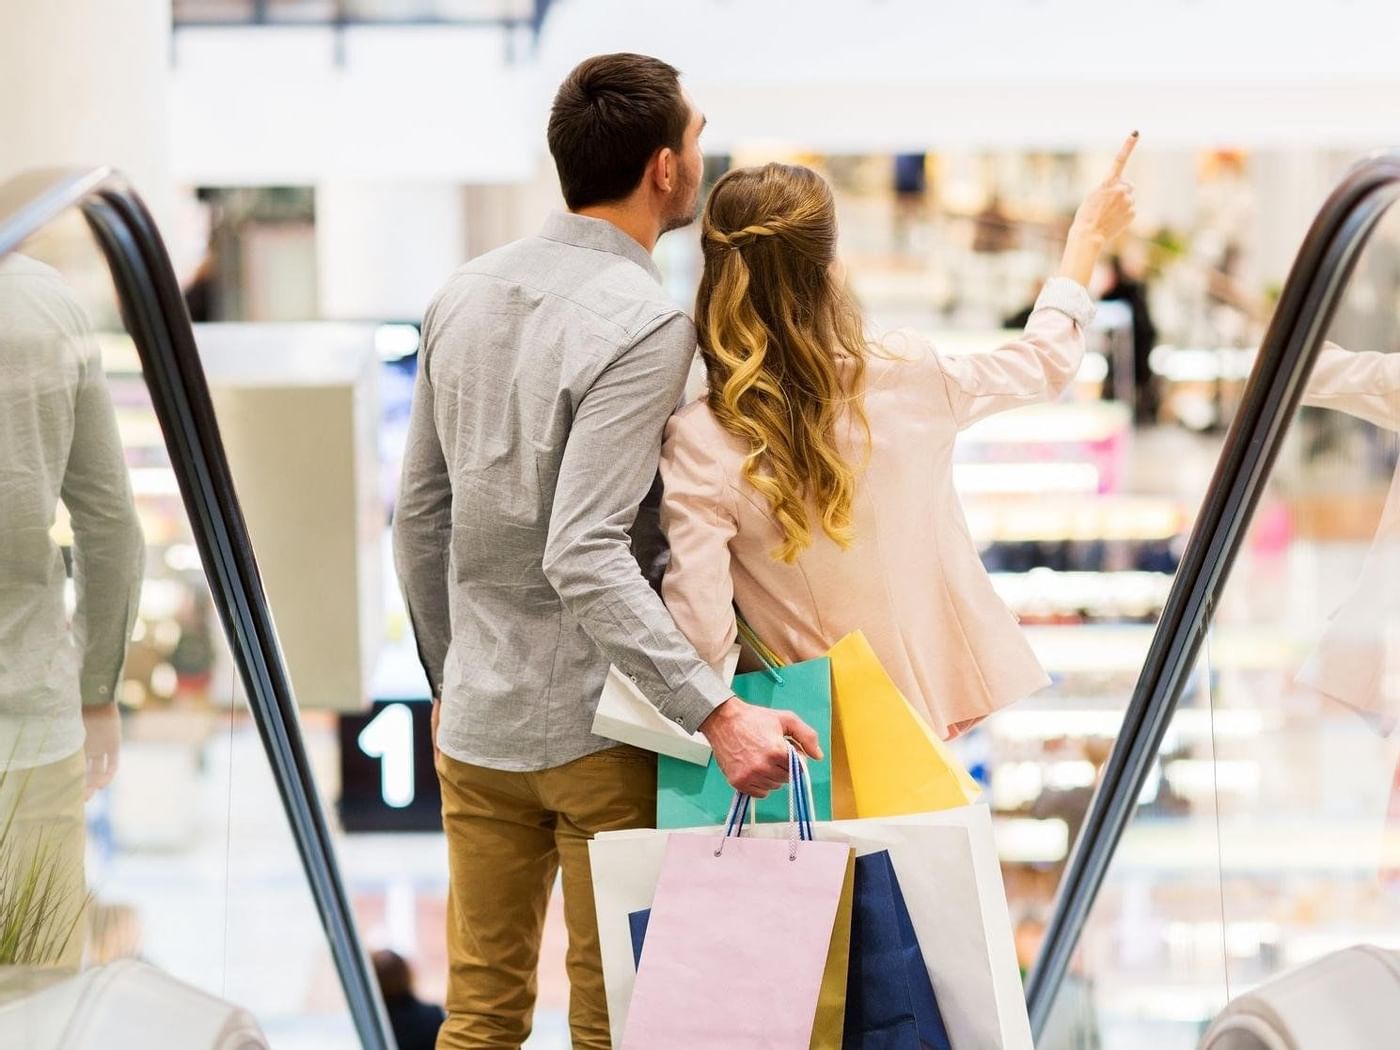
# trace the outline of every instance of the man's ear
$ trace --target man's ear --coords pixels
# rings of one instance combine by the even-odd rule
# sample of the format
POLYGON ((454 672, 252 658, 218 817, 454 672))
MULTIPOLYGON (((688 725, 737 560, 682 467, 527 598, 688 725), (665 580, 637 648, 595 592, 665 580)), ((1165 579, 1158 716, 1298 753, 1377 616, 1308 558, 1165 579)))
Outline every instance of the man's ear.
POLYGON ((649 170, 653 183, 658 192, 665 194, 670 192, 674 189, 678 170, 678 164, 675 152, 669 146, 658 149, 651 162, 649 170))

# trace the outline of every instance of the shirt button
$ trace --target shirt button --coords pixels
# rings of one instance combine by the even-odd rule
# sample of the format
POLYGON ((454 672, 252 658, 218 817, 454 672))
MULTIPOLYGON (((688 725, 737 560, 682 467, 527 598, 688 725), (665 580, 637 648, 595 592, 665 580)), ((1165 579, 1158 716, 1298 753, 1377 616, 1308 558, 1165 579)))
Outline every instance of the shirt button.
POLYGON ((678 716, 673 719, 679 725, 683 726, 684 722, 683 723, 683 718, 678 716))

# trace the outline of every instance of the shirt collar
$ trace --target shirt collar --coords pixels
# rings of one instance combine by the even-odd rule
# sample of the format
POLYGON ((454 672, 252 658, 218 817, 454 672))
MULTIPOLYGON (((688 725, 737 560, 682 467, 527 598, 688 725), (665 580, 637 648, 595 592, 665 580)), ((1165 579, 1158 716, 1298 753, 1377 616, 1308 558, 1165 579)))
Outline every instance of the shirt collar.
POLYGON ((541 238, 584 248, 609 252, 623 257, 642 267, 653 279, 660 283, 661 273, 655 262, 637 241, 609 221, 568 212, 559 211, 551 214, 540 233, 541 238))

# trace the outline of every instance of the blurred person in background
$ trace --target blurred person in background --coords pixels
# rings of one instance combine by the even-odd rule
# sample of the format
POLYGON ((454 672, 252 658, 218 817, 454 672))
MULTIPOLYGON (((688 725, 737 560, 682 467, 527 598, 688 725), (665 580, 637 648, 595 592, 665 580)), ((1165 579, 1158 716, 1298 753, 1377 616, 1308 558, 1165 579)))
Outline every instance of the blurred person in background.
POLYGON ((893 161, 894 218, 893 227, 895 250, 901 254, 909 254, 914 248, 913 233, 922 227, 927 218, 928 202, 927 156, 923 153, 896 154, 893 161))
POLYGON ((573 1047, 611 1048, 587 845, 598 831, 655 826, 656 755, 592 735, 591 726, 610 663, 632 678, 668 719, 707 736, 720 768, 735 787, 760 796, 786 783, 789 735, 819 759, 816 734, 792 714, 744 704, 678 630, 633 556, 631 531, 655 477, 664 425, 679 403, 696 349, 695 327, 664 293, 651 253, 660 235, 694 221, 703 165, 699 139, 704 122, 670 65, 646 56, 619 54, 587 59, 568 76, 555 97, 547 133, 568 211, 551 216, 539 234, 489 253, 457 271, 427 309, 394 530, 395 561, 434 703, 433 724, 449 856, 447 1016, 439 1047, 519 1047, 531 1032, 543 922, 556 873, 562 869, 573 1047))
POLYGON ((82 959, 85 893, 84 860, 84 800, 109 783, 117 771, 120 737, 117 691, 136 615, 144 564, 144 542, 99 349, 83 310, 57 270, 16 253, 0 261, 0 859, 4 875, 19 880, 36 875, 33 923, 0 961, 76 968, 82 959), (71 570, 75 600, 71 618, 64 599, 70 568, 52 533, 61 500, 72 528, 71 570))
MULTIPOLYGON (((1106 287, 1099 297, 1103 302, 1123 302, 1131 311, 1131 328, 1134 399, 1133 410, 1135 421, 1138 425, 1156 423, 1160 406, 1159 387, 1150 365, 1151 354, 1156 345, 1157 331, 1151 317, 1146 280, 1136 275, 1139 271, 1118 252, 1108 258, 1108 279, 1106 287)), ((1113 360, 1110 355, 1110 369, 1104 388, 1111 391, 1113 382, 1112 366, 1113 360)))
POLYGON ((979 559, 953 485, 952 458, 957 432, 996 412, 1053 399, 1072 382, 1084 354, 1084 331, 1095 311, 1085 287, 1100 252, 1126 230, 1135 215, 1132 188, 1120 177, 1137 139, 1134 132, 1121 149, 1107 177, 1082 203, 1067 241, 1059 276, 1046 283, 1022 337, 990 353, 947 357, 915 335, 870 346, 862 317, 841 283, 834 201, 827 182, 808 168, 779 164, 733 170, 717 181, 705 208, 702 233, 704 268, 696 303, 696 322, 709 378, 709 396, 684 408, 668 425, 662 459, 664 524, 672 554, 662 591, 675 620, 707 661, 720 660, 736 639, 736 607, 776 655, 793 662, 817 658, 847 634, 860 629, 901 691, 941 737, 955 737, 995 710, 1041 689, 1049 681, 979 559))
POLYGON ((384 949, 373 952, 371 959, 398 1050, 434 1050, 445 1015, 442 1007, 417 999, 412 970, 406 959, 394 951, 384 949))

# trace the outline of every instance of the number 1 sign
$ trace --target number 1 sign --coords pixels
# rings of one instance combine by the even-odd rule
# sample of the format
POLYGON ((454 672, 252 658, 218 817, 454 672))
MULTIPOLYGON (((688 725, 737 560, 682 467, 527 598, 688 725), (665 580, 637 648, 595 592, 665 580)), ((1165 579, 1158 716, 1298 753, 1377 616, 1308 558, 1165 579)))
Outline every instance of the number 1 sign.
POLYGON ((341 783, 339 814, 346 832, 395 831, 436 831, 441 829, 439 788, 433 762, 430 734, 430 703, 425 700, 379 700, 365 713, 339 716, 341 783))

